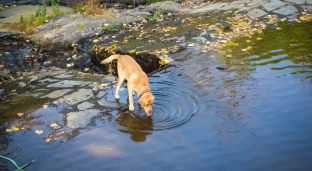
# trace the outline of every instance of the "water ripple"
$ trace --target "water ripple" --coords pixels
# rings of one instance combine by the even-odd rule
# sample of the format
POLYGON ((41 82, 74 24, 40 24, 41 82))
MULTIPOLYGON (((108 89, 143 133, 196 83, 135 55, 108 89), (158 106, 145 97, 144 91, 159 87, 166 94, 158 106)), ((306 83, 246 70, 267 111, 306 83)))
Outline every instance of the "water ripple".
POLYGON ((196 113, 197 109, 197 97, 185 84, 172 80, 168 78, 162 78, 166 76, 156 77, 150 78, 150 85, 153 93, 155 97, 155 101, 153 107, 153 115, 151 118, 147 117, 143 109, 140 109, 137 104, 137 96, 134 97, 135 105, 135 112, 129 112, 127 109, 110 112, 113 118, 110 122, 119 129, 125 131, 140 131, 161 130, 173 128, 183 124, 190 120, 192 116, 196 113))

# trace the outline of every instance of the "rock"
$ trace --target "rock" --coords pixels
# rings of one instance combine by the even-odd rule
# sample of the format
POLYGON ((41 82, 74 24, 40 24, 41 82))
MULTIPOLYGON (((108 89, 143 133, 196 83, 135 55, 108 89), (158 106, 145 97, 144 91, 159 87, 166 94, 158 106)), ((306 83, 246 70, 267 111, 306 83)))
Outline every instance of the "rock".
POLYGON ((77 105, 77 109, 80 111, 83 111, 91 108, 96 105, 92 103, 85 101, 87 102, 80 103, 82 104, 77 105))
POLYGON ((91 82, 77 81, 69 80, 66 80, 62 81, 48 85, 47 87, 50 88, 54 87, 55 88, 70 88, 74 86, 78 86, 82 87, 86 85, 91 84, 91 82))
POLYGON ((78 91, 71 94, 65 96, 61 99, 60 100, 65 102, 70 105, 74 105, 76 104, 92 98, 94 97, 92 90, 88 89, 79 89, 78 91))
POLYGON ((201 8, 196 9, 191 11, 190 14, 201 13, 203 13, 215 10, 220 10, 220 8, 226 5, 228 5, 228 3, 215 3, 217 4, 208 5, 201 8))
POLYGON ((66 94, 72 91, 72 89, 63 89, 61 90, 57 90, 53 92, 52 92, 49 94, 42 97, 53 98, 58 98, 65 95, 66 94))
POLYGON ((304 4, 305 2, 305 0, 284 0, 290 2, 297 4, 304 4))
POLYGON ((104 107, 110 108, 114 108, 114 109, 118 108, 118 104, 117 103, 109 102, 103 98, 99 100, 96 102, 100 105, 104 107))
POLYGON ((104 91, 103 91, 99 91, 97 95, 95 96, 98 98, 104 98, 102 97, 108 93, 104 91))
POLYGON ((60 79, 67 79, 73 77, 73 75, 63 74, 59 74, 61 75, 54 76, 55 78, 60 79))
POLYGON ((19 87, 25 87, 26 85, 26 83, 24 82, 19 82, 19 87))
POLYGON ((299 11, 298 10, 296 7, 288 5, 288 6, 285 7, 274 11, 272 11, 278 14, 285 15, 289 15, 294 14, 299 11))
POLYGON ((168 1, 163 1, 165 2, 157 2, 150 5, 146 7, 143 11, 154 11, 156 9, 160 9, 161 11, 175 13, 184 13, 188 11, 190 9, 183 8, 183 6, 179 3, 172 2, 168 1))
POLYGON ((91 121, 92 118, 101 114, 101 111, 97 109, 90 109, 88 110, 75 112, 71 112, 67 114, 67 122, 66 126, 69 128, 74 129, 79 128, 83 128, 87 126, 91 121))
POLYGON ((190 39, 197 41, 200 41, 204 43, 208 40, 204 37, 194 37, 190 39))
POLYGON ((264 7, 266 11, 271 11, 281 7, 285 5, 285 3, 278 0, 273 0, 269 2, 264 4, 263 3, 263 7, 264 7))
POLYGON ((262 17, 268 14, 268 13, 260 9, 254 9, 248 12, 247 13, 246 15, 251 18, 257 18, 262 17))

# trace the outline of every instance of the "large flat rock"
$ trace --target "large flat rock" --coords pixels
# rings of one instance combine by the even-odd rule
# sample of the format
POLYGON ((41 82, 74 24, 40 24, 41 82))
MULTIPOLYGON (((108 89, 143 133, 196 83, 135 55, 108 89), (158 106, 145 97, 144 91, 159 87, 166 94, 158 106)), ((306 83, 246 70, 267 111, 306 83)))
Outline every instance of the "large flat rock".
POLYGON ((287 6, 277 10, 273 11, 274 12, 278 14, 285 15, 287 16, 288 15, 294 14, 299 11, 298 10, 296 7, 289 5, 287 6))
POLYGON ((277 0, 273 0, 267 3, 263 4, 263 6, 265 9, 265 10, 269 12, 281 7, 285 5, 285 3, 281 1, 277 0))
POLYGON ((285 1, 297 4, 304 4, 305 2, 305 0, 285 0, 285 1))
POLYGON ((69 128, 74 129, 79 128, 83 128, 85 127, 91 122, 92 118, 101 114, 101 111, 97 109, 90 109, 88 110, 75 112, 71 112, 67 114, 67 122, 66 126, 69 128))
POLYGON ((257 18, 262 17, 268 14, 268 13, 260 9, 254 9, 248 12, 247 13, 246 15, 251 18, 257 18))

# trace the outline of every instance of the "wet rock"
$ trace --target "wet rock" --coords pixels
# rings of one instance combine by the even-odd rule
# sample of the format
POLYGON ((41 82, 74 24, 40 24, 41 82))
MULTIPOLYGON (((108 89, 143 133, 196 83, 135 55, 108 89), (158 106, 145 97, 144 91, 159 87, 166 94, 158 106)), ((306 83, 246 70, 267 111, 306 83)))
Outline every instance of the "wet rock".
POLYGON ((26 87, 26 83, 24 82, 20 82, 18 83, 19 87, 26 87))
POLYGON ((312 10, 312 5, 301 5, 301 8, 305 9, 312 10))
POLYGON ((80 111, 83 111, 91 108, 95 106, 96 105, 92 103, 85 101, 87 102, 80 103, 82 104, 77 105, 77 109, 80 111))
POLYGON ((299 11, 298 10, 296 7, 288 5, 288 6, 285 7, 274 11, 272 11, 278 14, 285 15, 289 15, 294 14, 299 11))
POLYGON ((260 9, 254 9, 248 12, 247 13, 246 15, 251 18, 257 18, 262 17, 268 14, 268 13, 260 9))
POLYGON ((305 0, 284 0, 286 1, 298 4, 304 4, 305 2, 305 0))
POLYGON ((50 84, 46 87, 50 88, 54 87, 55 88, 67 88, 71 87, 78 86, 82 87, 86 85, 91 84, 91 82, 77 81, 69 80, 65 80, 63 81, 58 82, 56 83, 50 84))
POLYGON ((273 0, 269 2, 264 4, 263 3, 263 7, 264 7, 266 11, 272 11, 285 5, 285 3, 278 0, 273 0))
POLYGON ((204 37, 194 37, 190 39, 193 39, 191 40, 199 41, 204 43, 208 40, 204 37))
POLYGON ((63 89, 61 90, 57 90, 53 92, 51 92, 51 93, 44 96, 42 97, 53 98, 58 98, 65 95, 66 94, 72 91, 72 89, 63 89))
POLYGON ((69 128, 75 129, 78 128, 83 128, 85 127, 91 122, 92 118, 101 114, 101 111, 97 109, 87 109, 89 110, 75 112, 71 112, 67 114, 67 122, 66 126, 69 128))
POLYGON ((63 101, 66 103, 70 105, 74 105, 76 104, 92 98, 94 97, 92 90, 88 89, 79 89, 78 91, 73 93, 69 95, 64 96, 64 97, 58 100, 63 101))
POLYGON ((101 82, 104 83, 113 83, 111 82, 116 81, 116 77, 111 75, 110 75, 106 76, 106 77, 101 79, 101 82))
POLYGON ((103 98, 99 100, 98 99, 97 103, 102 106, 104 107, 111 108, 118 108, 118 104, 117 103, 109 102, 105 99, 103 98))
POLYGON ((54 76, 55 78, 62 79, 67 79, 73 77, 73 75, 62 74, 60 75, 54 76))
POLYGON ((98 98, 103 98, 105 94, 106 96, 107 92, 103 91, 99 91, 97 95, 95 96, 98 98))
POLYGON ((201 8, 196 9, 191 11, 190 13, 192 14, 199 13, 203 13, 215 10, 220 10, 220 8, 228 4, 229 3, 215 3, 217 4, 208 5, 201 8))

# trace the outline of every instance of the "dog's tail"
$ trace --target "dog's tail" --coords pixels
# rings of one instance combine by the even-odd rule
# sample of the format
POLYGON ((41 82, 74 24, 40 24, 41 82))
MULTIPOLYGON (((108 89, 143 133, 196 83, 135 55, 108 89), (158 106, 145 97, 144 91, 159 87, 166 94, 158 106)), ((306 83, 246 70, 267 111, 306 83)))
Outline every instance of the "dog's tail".
POLYGON ((112 60, 117 59, 117 61, 119 56, 117 53, 116 55, 112 55, 107 58, 104 60, 102 60, 100 64, 106 64, 111 62, 112 60))

